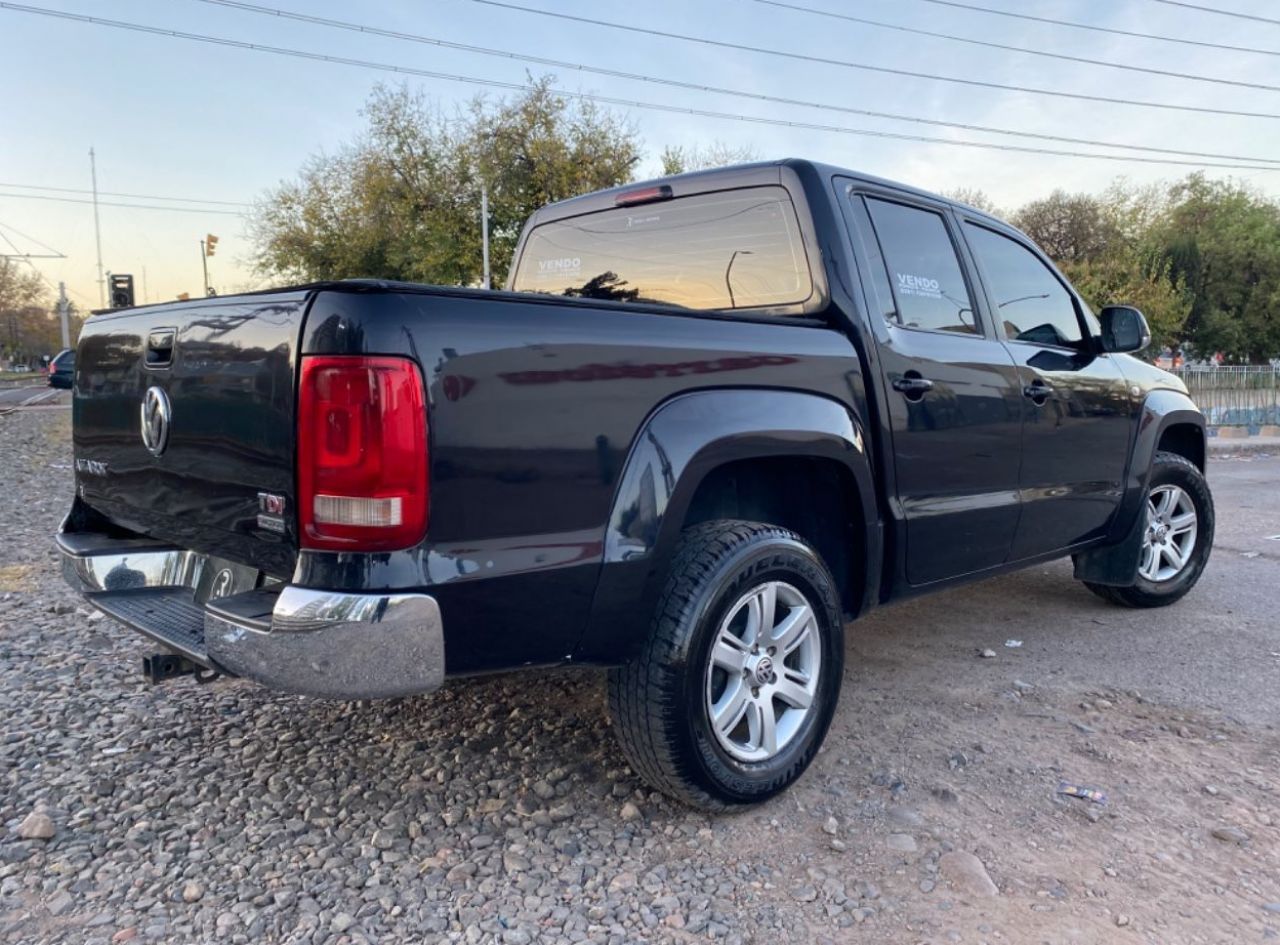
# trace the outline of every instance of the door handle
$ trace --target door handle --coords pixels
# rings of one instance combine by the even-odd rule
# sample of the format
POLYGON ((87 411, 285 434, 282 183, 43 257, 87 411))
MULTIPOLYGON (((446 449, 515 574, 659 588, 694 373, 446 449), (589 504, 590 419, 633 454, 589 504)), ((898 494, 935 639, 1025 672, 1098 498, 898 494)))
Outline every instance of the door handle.
POLYGON ((173 351, 175 342, 176 330, 172 328, 164 328, 151 331, 148 338, 145 354, 145 363, 151 367, 159 367, 166 366, 172 363, 173 351))
POLYGON ((1052 388, 1041 380, 1037 380, 1023 387, 1024 396, 1028 397, 1038 406, 1043 405, 1053 392, 1052 388))
POLYGON ((930 380, 917 376, 905 376, 892 382, 892 386, 895 390, 904 394, 910 399, 919 399, 925 393, 933 389, 934 383, 930 380))

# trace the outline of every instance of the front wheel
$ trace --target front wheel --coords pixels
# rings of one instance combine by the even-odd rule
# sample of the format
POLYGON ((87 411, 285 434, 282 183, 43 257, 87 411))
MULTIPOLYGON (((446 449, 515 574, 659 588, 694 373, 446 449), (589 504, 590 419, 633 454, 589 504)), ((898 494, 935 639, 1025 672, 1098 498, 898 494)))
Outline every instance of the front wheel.
POLYGON ((1125 606, 1146 608, 1164 606, 1179 600, 1197 583, 1207 563, 1212 545, 1215 523, 1213 500, 1205 477, 1193 463, 1178 454, 1158 452, 1154 458, 1143 513, 1145 520, 1136 584, 1126 587, 1114 587, 1085 582, 1087 587, 1104 600, 1125 606))
POLYGON ((637 657, 609 674, 610 709, 618 737, 632 768, 652 786, 695 806, 716 809, 762 801, 784 790, 802 774, 820 747, 835 709, 843 668, 843 635, 839 592, 822 559, 799 536, 777 526, 739 521, 717 521, 694 526, 683 533, 649 636, 637 657))

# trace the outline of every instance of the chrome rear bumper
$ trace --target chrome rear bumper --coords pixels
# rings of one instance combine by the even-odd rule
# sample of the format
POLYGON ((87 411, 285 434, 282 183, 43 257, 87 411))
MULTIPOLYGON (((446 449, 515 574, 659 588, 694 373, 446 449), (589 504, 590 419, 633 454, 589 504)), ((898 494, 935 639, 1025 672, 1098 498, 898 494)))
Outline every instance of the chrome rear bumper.
POLYGON ((65 579, 95 607, 177 653, 203 665, 260 682, 273 689, 335 699, 396 697, 432 691, 443 684, 445 669, 443 631, 439 607, 432 596, 415 593, 356 594, 310 589, 284 584, 245 588, 246 580, 255 583, 253 572, 189 550, 159 547, 143 540, 113 540, 104 536, 62 533, 58 537, 65 579))

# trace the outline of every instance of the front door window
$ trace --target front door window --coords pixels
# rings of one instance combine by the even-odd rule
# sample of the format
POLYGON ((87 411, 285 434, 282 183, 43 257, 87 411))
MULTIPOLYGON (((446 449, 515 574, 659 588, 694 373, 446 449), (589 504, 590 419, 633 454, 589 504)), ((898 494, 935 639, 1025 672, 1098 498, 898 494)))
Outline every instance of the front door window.
POLYGON ((1057 347, 1078 348, 1084 338, 1073 297, 1043 262, 1029 250, 1013 240, 985 227, 966 222, 965 229, 967 239, 982 268, 992 300, 996 323, 1002 325, 1007 339, 1057 347))

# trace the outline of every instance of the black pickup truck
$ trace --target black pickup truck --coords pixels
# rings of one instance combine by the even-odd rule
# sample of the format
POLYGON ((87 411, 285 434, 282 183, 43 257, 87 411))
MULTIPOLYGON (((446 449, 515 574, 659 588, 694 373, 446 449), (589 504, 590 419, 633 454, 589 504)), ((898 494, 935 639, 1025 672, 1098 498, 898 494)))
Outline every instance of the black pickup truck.
POLYGON ((133 309, 90 319, 78 344, 73 401, 76 498, 58 537, 67 578, 93 605, 159 643, 150 675, 232 673, 282 690, 345 699, 421 694, 467 674, 571 663, 608 666, 612 718, 629 761, 655 787, 711 808, 759 801, 801 775, 822 743, 842 685, 845 622, 892 601, 1069 555, 1087 588, 1113 603, 1146 608, 1174 602, 1196 583, 1210 554, 1215 516, 1205 477, 1205 422, 1178 379, 1128 355, 1149 341, 1142 314, 1123 306, 1094 313, 1028 238, 992 216, 909 187, 792 159, 699 173, 583 196, 539 210, 525 226, 507 292, 355 281, 133 309))

